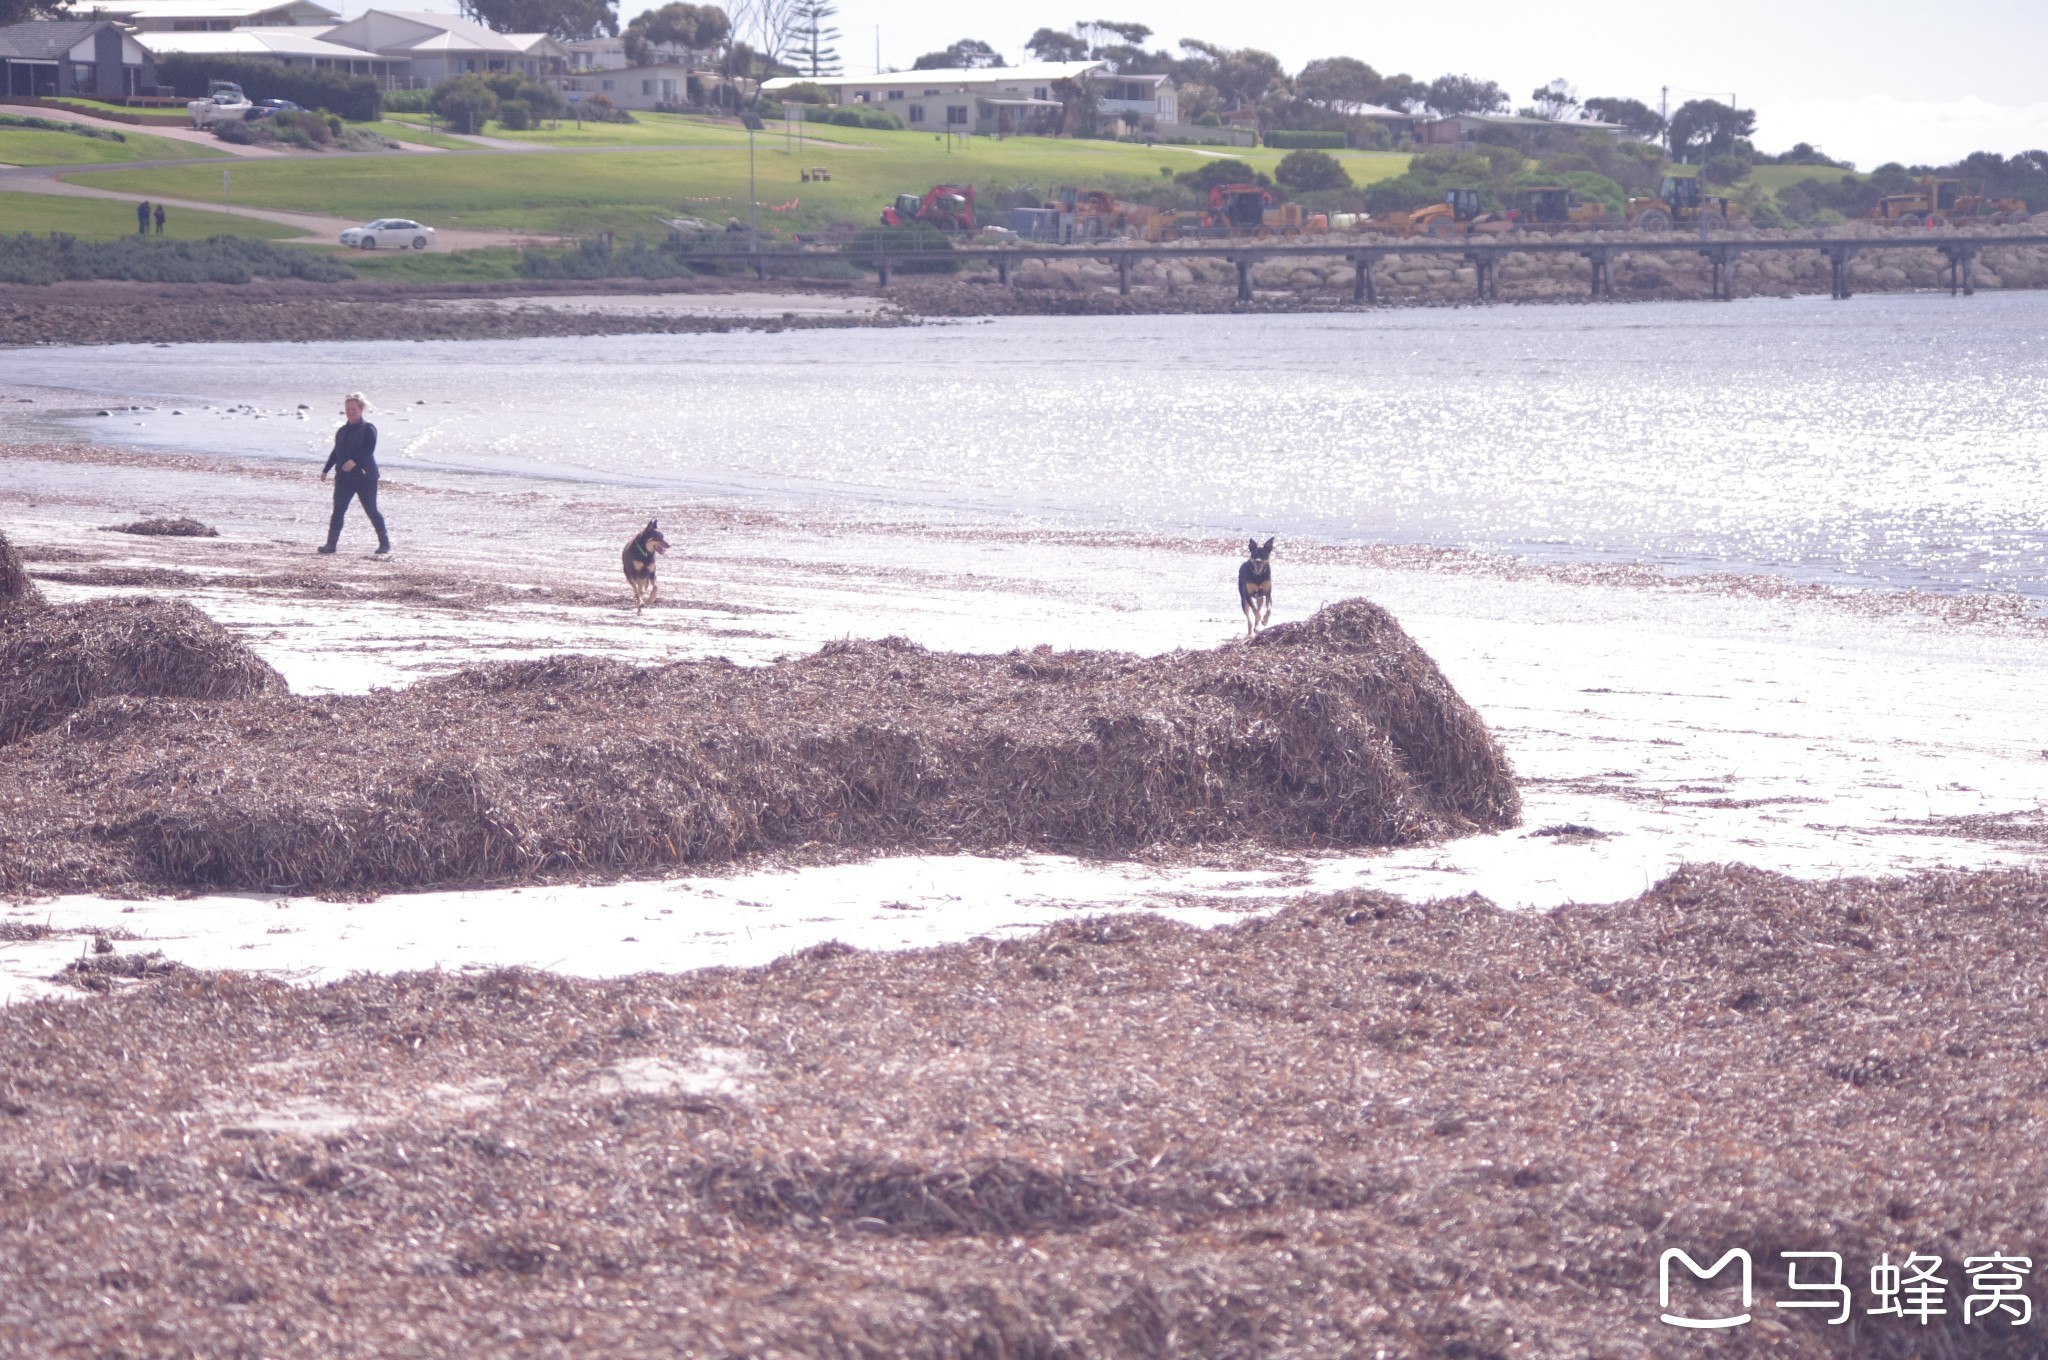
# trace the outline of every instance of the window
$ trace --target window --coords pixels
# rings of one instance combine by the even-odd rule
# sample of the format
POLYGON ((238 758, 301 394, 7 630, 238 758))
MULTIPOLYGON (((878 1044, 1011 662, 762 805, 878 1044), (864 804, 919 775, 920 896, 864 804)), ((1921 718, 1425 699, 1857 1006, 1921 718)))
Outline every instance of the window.
POLYGON ((922 123, 925 119, 925 108, 921 105, 912 105, 908 111, 908 122, 914 124, 922 123))
POLYGON ((967 124, 969 111, 968 106, 948 105, 947 110, 947 122, 949 126, 963 126, 967 124))
POLYGON ((927 97, 936 96, 942 92, 938 89, 925 89, 922 94, 927 97))
POLYGON ((854 102, 866 104, 872 102, 871 93, 867 91, 857 91, 854 96, 854 102))
POLYGON ((613 81, 609 79, 601 80, 601 87, 604 92, 610 92, 613 88, 613 81))
POLYGON ((904 99, 905 95, 905 91, 898 89, 888 91, 887 98, 892 101, 904 99))
POLYGON ((1045 100, 1049 98, 1049 92, 1048 87, 1035 87, 1033 91, 1033 98, 1040 100, 1045 100))
POLYGON ((642 87, 641 92, 643 96, 650 97, 654 95, 654 86, 655 82, 651 79, 643 79, 641 83, 642 87))

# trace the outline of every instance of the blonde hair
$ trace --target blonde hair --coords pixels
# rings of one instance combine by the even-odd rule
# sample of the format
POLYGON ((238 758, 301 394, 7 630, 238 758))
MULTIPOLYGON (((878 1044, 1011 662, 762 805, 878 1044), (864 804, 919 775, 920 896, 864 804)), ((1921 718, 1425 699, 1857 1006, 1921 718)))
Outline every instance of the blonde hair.
POLYGON ((344 405, 353 402, 359 404, 367 410, 370 404, 365 396, 360 391, 346 393, 344 400, 344 405))

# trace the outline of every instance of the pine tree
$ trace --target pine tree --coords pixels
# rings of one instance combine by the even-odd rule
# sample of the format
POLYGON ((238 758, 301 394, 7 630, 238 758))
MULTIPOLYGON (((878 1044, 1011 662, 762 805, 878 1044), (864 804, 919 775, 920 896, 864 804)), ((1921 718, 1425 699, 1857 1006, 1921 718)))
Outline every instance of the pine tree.
POLYGON ((794 35, 797 40, 797 50, 792 54, 802 73, 811 77, 836 76, 842 73, 839 55, 831 44, 841 36, 839 30, 829 26, 828 20, 836 15, 836 6, 826 0, 799 0, 794 13, 794 35))

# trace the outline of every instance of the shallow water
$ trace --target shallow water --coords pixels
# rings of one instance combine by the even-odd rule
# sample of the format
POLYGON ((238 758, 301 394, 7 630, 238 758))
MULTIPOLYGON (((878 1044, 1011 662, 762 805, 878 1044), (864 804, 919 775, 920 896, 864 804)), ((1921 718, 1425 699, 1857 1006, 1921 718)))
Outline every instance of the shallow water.
POLYGON ((7 356, 9 378, 157 408, 76 422, 95 438, 264 456, 323 457, 339 392, 362 387, 378 403, 386 463, 636 481, 692 494, 999 519, 1474 546, 1555 559, 1644 561, 1683 570, 1769 571, 1806 580, 1954 590, 2006 589, 2048 598, 2048 294, 1910 296, 1401 311, 1341 315, 1002 320, 915 328, 513 341, 31 350, 7 356))

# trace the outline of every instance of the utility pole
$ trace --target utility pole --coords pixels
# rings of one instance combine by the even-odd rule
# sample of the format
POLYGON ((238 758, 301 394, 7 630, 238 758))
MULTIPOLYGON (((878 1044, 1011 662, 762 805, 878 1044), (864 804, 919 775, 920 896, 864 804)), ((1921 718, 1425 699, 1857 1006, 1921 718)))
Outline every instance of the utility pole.
POLYGON ((755 134, 764 128, 764 122, 756 113, 748 112, 741 116, 748 133, 749 157, 749 195, 750 201, 749 224, 749 253, 759 254, 758 228, 758 199, 756 191, 755 162, 755 134))

